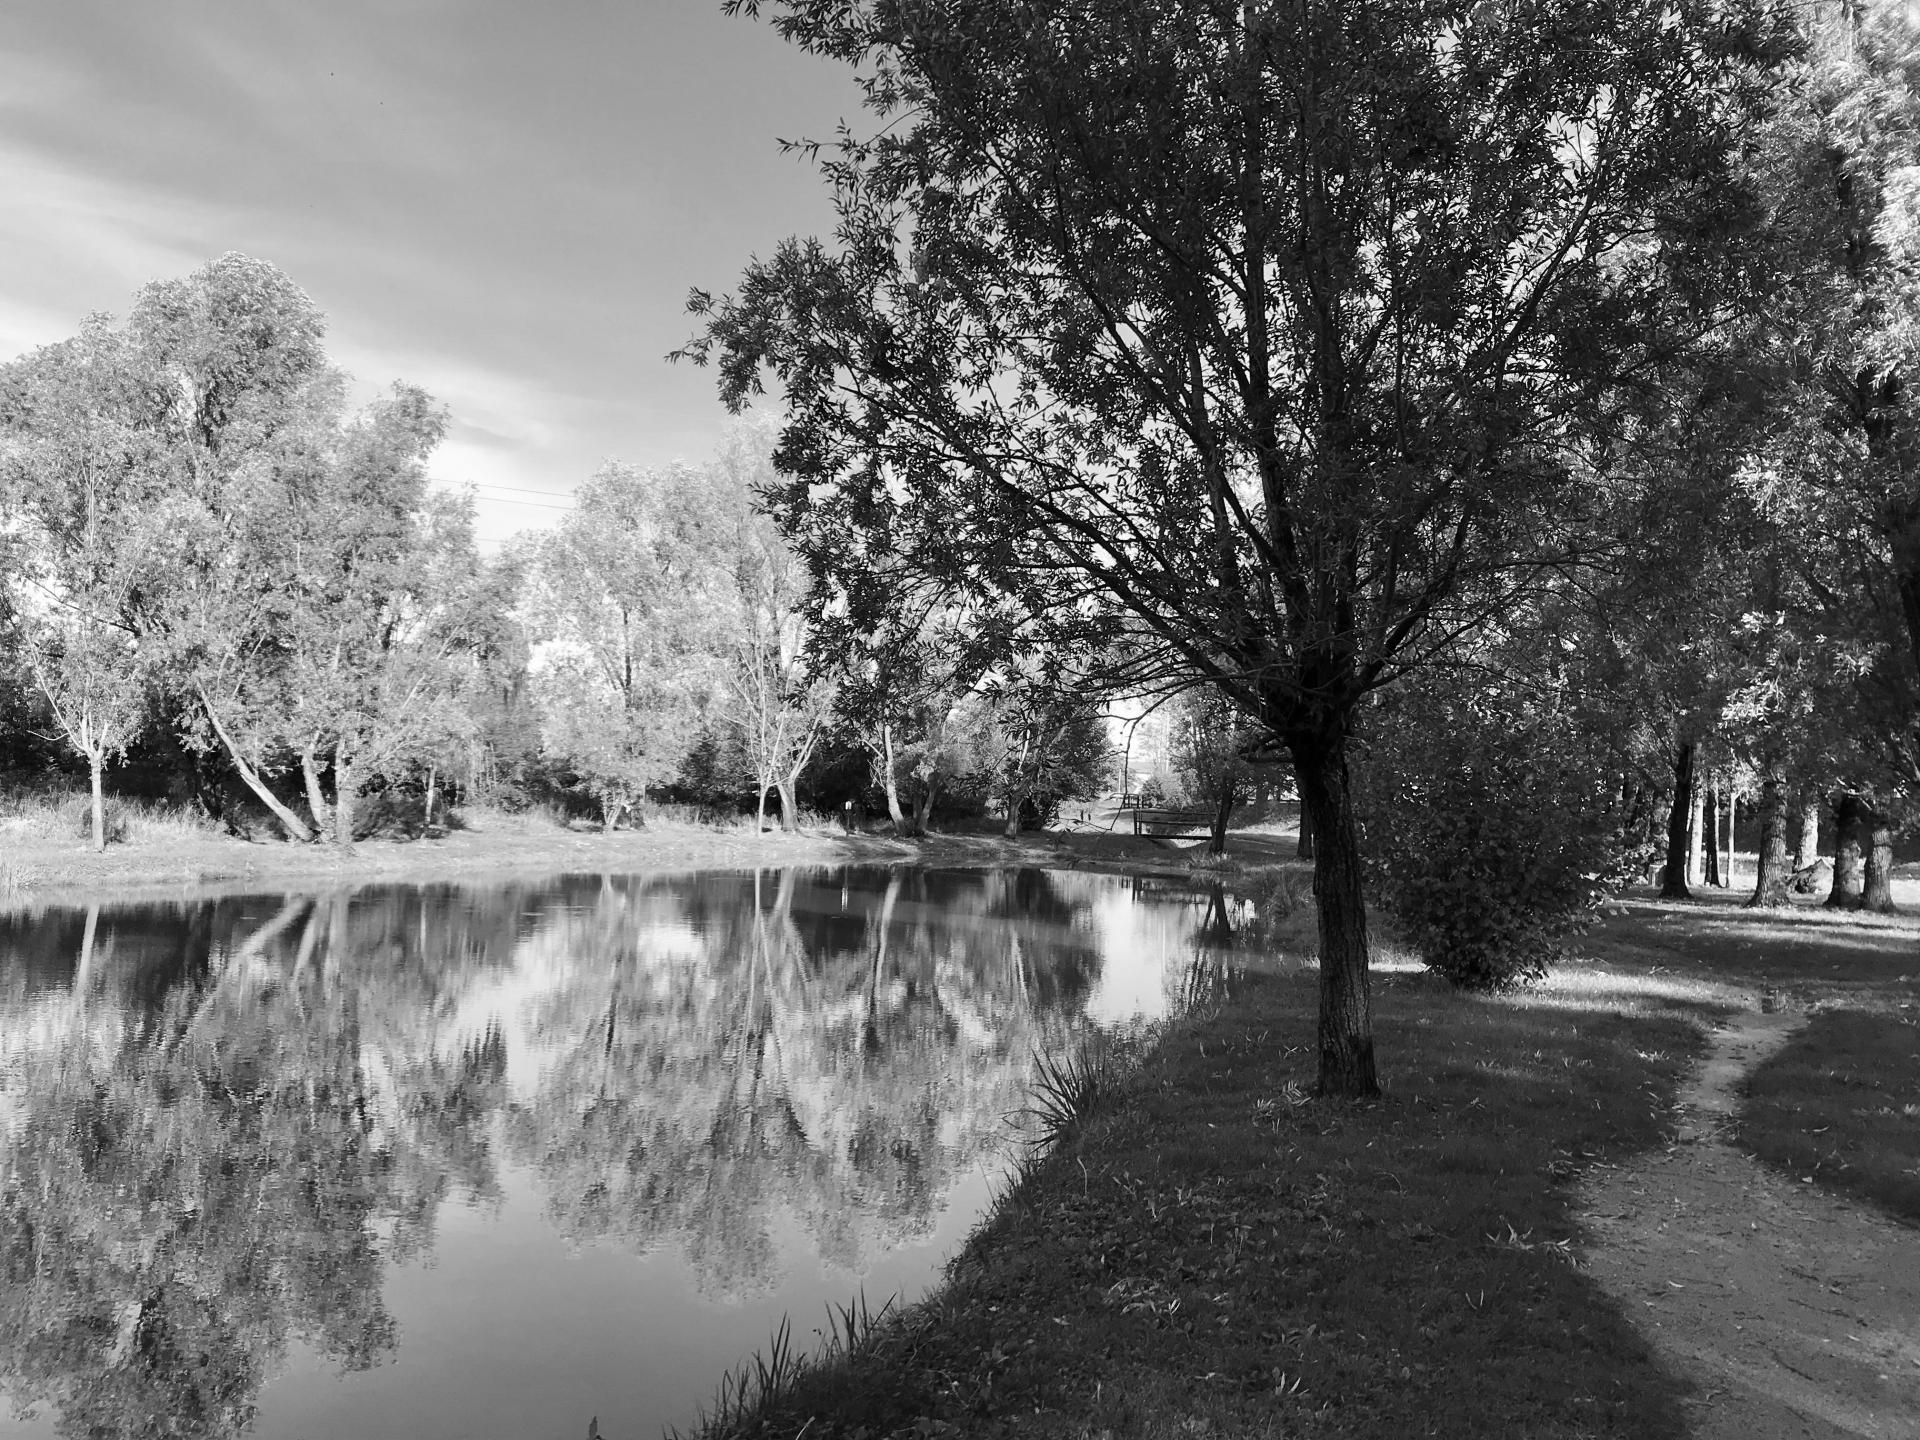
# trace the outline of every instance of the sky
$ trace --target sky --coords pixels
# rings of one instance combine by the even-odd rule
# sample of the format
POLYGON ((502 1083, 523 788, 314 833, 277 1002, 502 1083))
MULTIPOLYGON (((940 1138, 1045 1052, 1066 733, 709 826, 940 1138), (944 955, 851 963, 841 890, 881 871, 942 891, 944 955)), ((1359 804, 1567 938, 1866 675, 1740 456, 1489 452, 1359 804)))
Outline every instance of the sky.
POLYGON ((425 387, 451 409, 450 434, 432 463, 436 481, 475 485, 483 544, 560 516, 569 492, 609 456, 646 466, 709 455, 729 422, 710 373, 663 359, 693 332, 683 306, 689 288, 730 289, 748 260, 790 234, 828 234, 832 216, 817 173, 779 148, 779 137, 830 139, 839 121, 861 119, 850 73, 785 46, 766 23, 722 16, 719 0, 21 0, 8 6, 0 94, 0 359, 67 337, 91 311, 123 314, 146 281, 183 275, 232 250, 277 264, 329 315, 329 353, 369 393, 399 378, 425 387))

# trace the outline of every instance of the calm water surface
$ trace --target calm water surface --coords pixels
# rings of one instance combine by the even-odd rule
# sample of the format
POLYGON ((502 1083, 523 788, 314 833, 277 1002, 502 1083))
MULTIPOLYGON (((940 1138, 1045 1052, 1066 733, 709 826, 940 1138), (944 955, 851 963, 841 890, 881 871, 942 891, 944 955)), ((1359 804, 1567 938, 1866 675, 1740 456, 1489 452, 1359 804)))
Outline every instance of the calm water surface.
POLYGON ((784 1313, 804 1341, 832 1302, 922 1294, 982 1210, 1011 1143, 1008 1117, 1026 1104, 1033 1053, 1166 1013, 1224 919, 1217 898, 1116 878, 1052 872, 849 868, 651 878, 586 876, 493 887, 394 887, 70 910, 0 921, 0 1437, 580 1437, 592 1415, 618 1440, 689 1422, 723 1371, 762 1345, 784 1313))

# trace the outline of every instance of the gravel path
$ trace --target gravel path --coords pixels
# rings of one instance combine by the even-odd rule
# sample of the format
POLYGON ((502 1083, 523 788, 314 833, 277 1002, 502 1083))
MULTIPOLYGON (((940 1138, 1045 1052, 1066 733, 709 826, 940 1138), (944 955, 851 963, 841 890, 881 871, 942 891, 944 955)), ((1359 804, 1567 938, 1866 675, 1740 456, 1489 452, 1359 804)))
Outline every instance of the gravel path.
POLYGON ((1582 1198, 1591 1274, 1616 1297, 1671 1366, 1697 1381, 1693 1432, 1703 1440, 1773 1440, 1777 1437, 1867 1437, 1920 1440, 1920 1232, 1764 1168, 1725 1141, 1744 1076, 1785 1042, 1804 1016, 1746 1011, 1714 1035, 1711 1052, 1680 1097, 1680 1136, 1668 1150, 1634 1169, 1602 1169, 1588 1178, 1582 1198))

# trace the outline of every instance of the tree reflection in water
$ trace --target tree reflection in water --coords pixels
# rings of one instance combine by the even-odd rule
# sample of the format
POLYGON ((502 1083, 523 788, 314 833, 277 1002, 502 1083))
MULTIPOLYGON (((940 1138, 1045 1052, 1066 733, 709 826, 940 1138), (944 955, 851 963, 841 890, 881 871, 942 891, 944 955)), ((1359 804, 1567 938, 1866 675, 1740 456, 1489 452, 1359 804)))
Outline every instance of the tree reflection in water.
MULTIPOLYGON (((794 1229, 826 1263, 857 1273, 885 1250, 931 1233, 949 1188, 1006 1137, 1005 1118, 1023 1105, 1033 1052, 1065 1043, 1103 973, 1095 904, 1116 882, 1029 870, 945 872, 900 868, 589 878, 483 889, 440 886, 60 912, 0 924, 0 1382, 18 1404, 52 1407, 62 1434, 229 1436, 249 1427, 258 1390, 297 1342, 346 1371, 380 1364, 397 1342, 382 1296, 383 1267, 429 1251, 442 1203, 499 1204, 504 1167, 530 1173, 554 1227, 571 1239, 683 1254, 709 1296, 735 1298, 770 1290, 794 1229)), ((1215 906, 1181 921, 1189 944, 1222 917, 1215 906)))

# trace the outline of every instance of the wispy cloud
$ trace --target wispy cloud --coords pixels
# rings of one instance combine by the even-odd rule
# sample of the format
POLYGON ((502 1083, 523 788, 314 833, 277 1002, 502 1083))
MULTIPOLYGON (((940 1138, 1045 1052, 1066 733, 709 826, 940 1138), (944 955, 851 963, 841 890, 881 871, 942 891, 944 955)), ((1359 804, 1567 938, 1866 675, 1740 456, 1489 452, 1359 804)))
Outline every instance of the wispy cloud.
POLYGON ((827 133, 854 98, 845 79, 781 46, 763 27, 725 20, 700 0, 580 0, 558 8, 504 0, 66 0, 11 10, 0 92, 0 354, 70 335, 88 310, 124 311, 138 286, 237 249, 278 263, 330 313, 333 355, 369 389, 405 377, 448 403, 453 424, 434 473, 497 490, 569 490, 611 453, 645 464, 707 452, 726 423, 708 375, 662 361, 688 333, 682 302, 688 285, 724 286, 749 254, 827 219, 818 184, 776 150, 774 134, 827 133))

